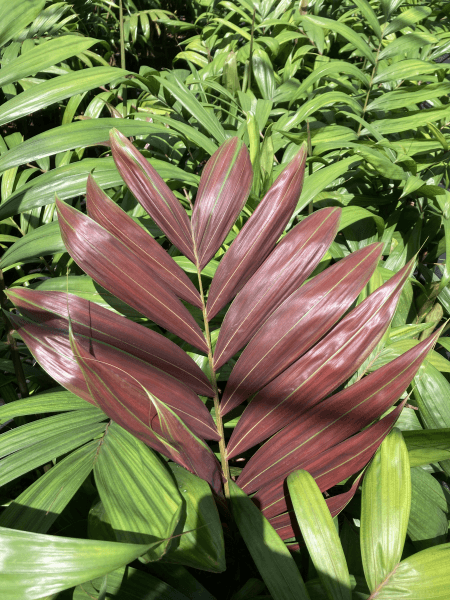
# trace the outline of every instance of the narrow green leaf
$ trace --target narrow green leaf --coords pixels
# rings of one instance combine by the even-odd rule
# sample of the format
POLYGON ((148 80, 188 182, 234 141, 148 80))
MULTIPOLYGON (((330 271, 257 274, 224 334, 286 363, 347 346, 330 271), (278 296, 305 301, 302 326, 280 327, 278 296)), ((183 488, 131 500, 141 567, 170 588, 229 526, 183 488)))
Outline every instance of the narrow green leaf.
POLYGON ((309 596, 306 590, 304 583, 295 563, 287 548, 269 522, 250 499, 234 482, 229 480, 232 510, 236 523, 251 555, 274 600, 309 600, 309 596))
POLYGON ((351 593, 350 576, 339 536, 329 510, 321 492, 314 479, 307 471, 299 470, 290 474, 287 479, 287 483, 295 514, 311 558, 323 587, 329 600, 351 600, 351 593))
POLYGON ((64 244, 62 240, 58 221, 46 224, 29 233, 12 245, 5 253, 0 261, 0 268, 3 269, 17 263, 23 263, 30 262, 42 256, 49 255, 66 251, 64 244))
POLYGON ((411 489, 410 468, 407 449, 401 433, 398 429, 394 429, 384 440, 368 468, 363 481, 361 516, 361 550, 365 575, 369 588, 373 592, 386 578, 400 561, 405 540, 409 516, 411 499, 411 489))
POLYGON ((430 429, 426 430, 404 431, 403 434, 408 451, 409 459, 411 467, 428 465, 428 464, 450 459, 450 429, 430 429))

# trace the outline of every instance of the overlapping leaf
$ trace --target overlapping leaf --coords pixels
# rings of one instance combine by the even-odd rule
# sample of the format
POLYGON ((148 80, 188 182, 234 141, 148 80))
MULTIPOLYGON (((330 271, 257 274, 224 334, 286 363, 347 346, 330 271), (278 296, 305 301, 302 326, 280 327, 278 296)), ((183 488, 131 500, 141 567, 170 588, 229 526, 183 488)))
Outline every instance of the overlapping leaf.
POLYGON ((140 203, 167 236, 192 262, 196 263, 191 225, 187 213, 176 198, 173 193, 157 172, 148 162, 134 147, 128 139, 118 131, 114 129, 110 135, 111 148, 116 165, 129 188, 140 203))
POLYGON ((383 247, 379 244, 373 244, 345 258, 317 276, 292 294, 278 307, 252 339, 241 356, 231 374, 222 400, 221 413, 225 414, 256 392, 275 378, 293 363, 324 335, 349 307, 368 281, 378 262, 383 247))
POLYGON ((84 336, 111 346, 158 368, 183 382, 197 392, 207 396, 213 393, 208 379, 192 359, 175 344, 160 334, 122 317, 115 313, 85 299, 61 292, 42 292, 25 288, 15 288, 7 291, 7 296, 23 314, 38 323, 58 331, 67 336, 69 328, 68 319, 68 309, 70 313, 70 317, 74 333, 84 336))
POLYGON ((216 369, 220 368, 233 354, 243 347, 266 320, 272 312, 302 284, 315 268, 335 237, 341 211, 335 207, 319 211, 305 219, 286 235, 239 293, 227 313, 221 328, 214 354, 214 364, 216 369))
POLYGON ((207 309, 208 319, 213 318, 219 311, 243 286, 263 262, 273 248, 277 240, 283 231, 299 199, 303 183, 306 155, 306 147, 302 146, 298 153, 280 175, 261 201, 251 217, 246 223, 221 261, 212 282, 208 298, 207 309))
POLYGON ((253 176, 249 154, 247 149, 238 138, 234 137, 223 144, 209 160, 203 170, 192 214, 192 228, 195 244, 198 265, 201 270, 212 259, 232 227, 244 205, 250 191, 253 176))
POLYGON ((208 350, 204 336, 192 316, 171 291, 164 286, 161 281, 138 260, 134 252, 105 229, 85 215, 58 200, 57 202, 59 220, 64 243, 77 264, 98 283, 131 306, 163 327, 173 332, 203 351, 208 350))
POLYGON ((321 341, 264 388, 255 397, 245 411, 233 433, 229 448, 229 457, 246 449, 265 439, 310 409, 355 372, 381 339, 393 316, 400 293, 411 269, 410 263, 374 292, 337 324, 321 341))
MULTIPOLYGON (((95 358, 72 335, 71 345, 76 360, 85 378, 89 391, 97 405, 103 410, 117 423, 145 443, 209 482, 216 491, 220 491, 222 481, 217 460, 207 445, 192 433, 184 423, 169 407, 154 394, 145 388, 145 382, 140 386, 138 382, 121 368, 95 358), (142 393, 138 399, 137 392, 133 394, 133 409, 131 411, 129 398, 136 387, 142 387, 142 393), (136 403, 141 399, 142 412, 136 411, 136 403), (146 406, 143 401, 144 395, 147 400, 146 406)), ((157 390, 154 381, 150 381, 152 389, 157 390)))
MULTIPOLYGON (((184 419, 197 434, 208 439, 217 439, 218 435, 211 417, 205 406, 194 392, 183 383, 138 358, 92 338, 76 334, 76 338, 79 346, 96 362, 110 365, 110 369, 117 368, 130 377, 130 382, 125 399, 127 409, 133 416, 133 420, 140 420, 148 424, 151 418, 157 416, 150 413, 151 404, 142 388, 142 384, 156 394, 182 415, 184 419)), ((38 362, 56 381, 72 392, 97 406, 71 348, 68 330, 62 331, 44 325, 40 325, 22 318, 12 317, 17 331, 28 346, 38 362)), ((158 428, 157 418, 153 427, 158 428)))
POLYGON ((87 208, 89 216, 132 250, 136 255, 136 260, 140 261, 160 279, 179 297, 199 307, 202 305, 199 293, 184 272, 154 238, 141 227, 107 196, 95 182, 92 176, 89 176, 87 184, 87 208))

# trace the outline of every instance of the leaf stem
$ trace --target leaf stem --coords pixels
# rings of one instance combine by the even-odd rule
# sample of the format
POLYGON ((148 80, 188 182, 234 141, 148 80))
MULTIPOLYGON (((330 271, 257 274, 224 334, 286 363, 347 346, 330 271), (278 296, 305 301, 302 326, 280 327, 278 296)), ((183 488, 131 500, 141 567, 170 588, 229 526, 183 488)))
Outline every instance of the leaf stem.
POLYGON ((202 310, 206 339, 208 347, 208 358, 211 374, 211 382, 214 392, 214 397, 213 397, 215 413, 215 417, 217 429, 220 436, 219 446, 222 470, 226 480, 224 484, 224 491, 226 499, 230 497, 229 488, 229 483, 230 475, 228 462, 226 456, 226 448, 223 423, 220 413, 220 408, 219 395, 213 360, 213 355, 209 325, 207 317, 206 305, 204 295, 200 266, 197 263, 197 269, 199 288, 202 304, 202 310))
MULTIPOLYGON (((362 118, 364 119, 369 99, 372 89, 373 81, 375 77, 377 71, 379 54, 382 46, 382 42, 380 41, 377 51, 375 59, 375 63, 373 67, 370 81, 368 90, 366 96, 362 114, 362 118)), ((359 137, 362 127, 362 123, 360 123, 358 128, 357 135, 359 137)))

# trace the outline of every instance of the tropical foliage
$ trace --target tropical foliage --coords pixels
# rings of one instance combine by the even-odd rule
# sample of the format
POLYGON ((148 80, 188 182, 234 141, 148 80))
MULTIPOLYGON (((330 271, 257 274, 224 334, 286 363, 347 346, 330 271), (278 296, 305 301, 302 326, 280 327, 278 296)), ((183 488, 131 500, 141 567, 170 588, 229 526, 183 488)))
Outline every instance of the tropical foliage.
POLYGON ((193 0, 181 8, 178 3, 129 0, 68 3, 39 0, 0 1, 1 88, 0 188, 1 302, 3 310, 0 389, 0 494, 1 584, 6 600, 106 598, 249 599, 447 598, 450 452, 450 370, 447 320, 450 316, 449 80, 447 58, 450 41, 449 12, 446 2, 347 1, 193 0))

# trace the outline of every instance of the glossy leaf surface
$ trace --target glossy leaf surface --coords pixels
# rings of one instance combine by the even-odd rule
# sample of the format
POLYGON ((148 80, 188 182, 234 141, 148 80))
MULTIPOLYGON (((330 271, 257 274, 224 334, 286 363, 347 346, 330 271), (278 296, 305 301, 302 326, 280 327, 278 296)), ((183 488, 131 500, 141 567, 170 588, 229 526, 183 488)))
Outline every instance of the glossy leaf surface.
POLYGON ((246 223, 221 261, 211 285, 208 300, 207 309, 208 319, 212 319, 226 303, 238 292, 263 262, 273 248, 277 240, 283 231, 292 213, 299 198, 303 183, 306 155, 306 149, 304 145, 295 157, 283 171, 261 201, 250 218, 246 223))

